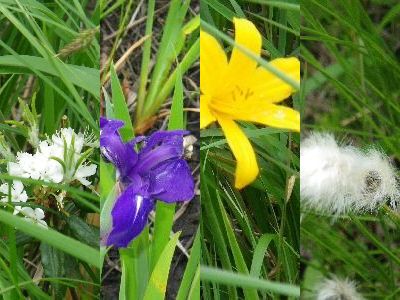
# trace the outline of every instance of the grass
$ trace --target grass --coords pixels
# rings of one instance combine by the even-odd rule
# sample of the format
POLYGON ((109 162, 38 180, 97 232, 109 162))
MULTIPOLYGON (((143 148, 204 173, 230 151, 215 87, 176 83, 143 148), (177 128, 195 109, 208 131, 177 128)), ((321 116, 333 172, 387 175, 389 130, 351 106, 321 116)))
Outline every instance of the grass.
MULTIPOLYGON (((11 153, 15 154, 19 151, 32 151, 28 133, 30 124, 22 122, 21 115, 28 107, 33 113, 33 120, 38 119, 39 137, 43 139, 62 127, 69 126, 78 131, 90 130, 98 136, 99 94, 99 45, 98 40, 99 8, 91 1, 70 1, 56 0, 52 4, 36 1, 0 0, 0 7, 0 116, 0 133, 4 143, 10 146, 11 153)), ((52 229, 46 230, 25 221, 21 217, 12 215, 7 208, 0 210, 0 299, 19 299, 28 297, 34 299, 74 298, 78 294, 87 299, 96 299, 99 290, 98 231, 97 215, 99 211, 99 200, 95 191, 96 179, 92 179, 93 185, 92 190, 28 179, 22 179, 29 195, 34 195, 28 201, 28 205, 42 208, 46 213, 46 221, 51 224, 52 229), (40 191, 43 185, 54 191, 65 191, 68 201, 63 212, 47 204, 55 199, 41 199, 35 192, 40 191)), ((0 182, 10 182, 13 178, 7 175, 7 162, 14 158, 0 156, 0 182)), ((98 153, 91 157, 93 164, 98 160, 98 153)))
MULTIPOLYGON (((303 128, 305 132, 312 130, 321 130, 335 133, 339 138, 343 138, 363 147, 374 145, 382 149, 393 159, 395 166, 399 166, 400 154, 398 146, 400 131, 398 130, 400 105, 399 99, 400 91, 397 83, 400 79, 400 66, 397 42, 399 33, 399 4, 395 1, 376 1, 372 2, 350 1, 335 2, 311 0, 302 2, 301 9, 303 18, 301 52, 304 61, 301 100, 305 105, 303 128)), ((396 299, 400 296, 399 283, 399 214, 384 206, 379 212, 360 216, 350 216, 333 223, 330 219, 310 214, 304 215, 301 226, 303 253, 302 264, 304 268, 303 281, 304 299, 311 299, 313 290, 321 277, 335 274, 340 277, 348 277, 357 282, 359 291, 368 299, 396 299)))
MULTIPOLYGON (((299 164, 299 135, 278 129, 261 127, 249 123, 241 122, 241 126, 254 147, 260 168, 260 175, 253 184, 241 191, 236 190, 233 185, 235 161, 219 127, 209 127, 201 132, 201 152, 202 246, 201 266, 202 294, 205 299, 265 299, 278 298, 282 295, 299 296, 299 215, 299 184, 298 180, 299 164)), ((255 58, 244 49, 244 53, 285 81, 285 76, 267 64, 274 58, 299 55, 300 8, 298 2, 291 3, 272 1, 214 1, 204 0, 201 4, 201 27, 225 43, 227 53, 235 44, 231 37, 233 17, 245 18, 253 22, 263 36, 262 59, 255 58)), ((288 103, 298 110, 301 104, 299 95, 295 94, 288 103)), ((297 87, 298 83, 287 81, 297 87)))
MULTIPOLYGON (((110 52, 102 70, 102 83, 107 84, 107 75, 112 61, 116 55, 116 53, 128 30, 140 25, 140 21, 146 20, 144 34, 147 38, 143 43, 143 49, 140 61, 140 69, 137 78, 133 79, 138 80, 137 99, 137 106, 135 110, 134 126, 136 132, 143 133, 154 125, 154 118, 173 90, 179 72, 184 73, 188 71, 197 60, 199 56, 199 40, 193 32, 197 32, 199 24, 195 21, 200 17, 188 9, 192 1, 179 1, 175 0, 160 7, 156 10, 155 1, 149 1, 146 6, 146 15, 137 20, 133 17, 137 16, 144 5, 136 1, 120 1, 121 6, 114 6, 107 2, 104 11, 108 16, 120 9, 120 15, 118 29, 112 34, 113 40, 110 52), (155 13, 168 9, 163 30, 159 32, 159 28, 153 25, 155 13), (158 44, 156 53, 151 52, 153 43, 158 44), (131 13, 131 20, 127 20, 131 13)), ((125 58, 123 64, 127 63, 125 58)))

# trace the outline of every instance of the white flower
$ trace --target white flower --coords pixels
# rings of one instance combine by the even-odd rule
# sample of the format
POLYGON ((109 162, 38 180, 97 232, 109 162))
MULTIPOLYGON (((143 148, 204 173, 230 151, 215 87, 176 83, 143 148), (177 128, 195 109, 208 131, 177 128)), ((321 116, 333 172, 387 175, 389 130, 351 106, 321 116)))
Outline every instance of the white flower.
POLYGON ((17 162, 9 162, 8 167, 9 174, 13 176, 17 176, 27 178, 31 178, 37 180, 44 180, 59 183, 63 180, 63 171, 62 167, 60 163, 50 158, 51 157, 47 153, 43 153, 38 150, 34 155, 27 153, 23 152, 17 153, 17 162))
POLYGON ((76 134, 72 128, 64 128, 60 130, 60 131, 53 135, 51 139, 54 147, 62 147, 63 151, 62 150, 63 156, 59 158, 63 161, 65 153, 68 158, 66 162, 64 159, 65 170, 64 171, 64 180, 68 182, 75 180, 77 180, 84 185, 87 186, 91 184, 86 178, 95 174, 96 172, 97 166, 93 164, 88 165, 81 161, 79 167, 78 164, 81 158, 81 152, 83 147, 86 143, 85 135, 81 133, 76 134), (73 145, 73 150, 74 154, 71 158, 69 154, 73 145), (66 144, 67 148, 64 148, 66 144))
POLYGON ((38 151, 35 153, 34 158, 35 160, 40 161, 46 166, 41 175, 41 179, 47 181, 58 183, 62 182, 64 177, 64 171, 62 166, 59 161, 55 160, 54 157, 62 161, 64 156, 63 152, 63 148, 53 144, 49 144, 47 141, 41 141, 38 147, 38 151))
POLYGON ((38 145, 36 153, 32 154, 23 152, 17 153, 16 162, 9 162, 8 167, 9 175, 59 183, 63 182, 68 184, 76 179, 84 185, 88 185, 91 183, 85 178, 95 174, 96 170, 96 165, 92 164, 88 165, 85 161, 81 161, 82 154, 81 153, 86 139, 82 133, 77 133, 71 128, 63 128, 46 141, 41 141, 38 145), (81 164, 78 166, 78 161, 81 164))
POLYGON ((88 177, 89 177, 95 174, 96 172, 97 167, 95 164, 91 164, 89 165, 80 165, 76 171, 74 175, 74 179, 78 180, 81 183, 86 186, 90 185, 91 183, 85 178, 88 177))
POLYGON ((56 157, 62 159, 63 159, 64 151, 64 146, 59 146, 58 144, 54 144, 50 141, 51 142, 45 141, 41 141, 38 147, 38 152, 39 152, 47 157, 56 157))
POLYGON ((37 160, 36 158, 34 159, 32 154, 24 152, 18 152, 16 159, 17 163, 11 162, 8 165, 9 174, 13 176, 17 176, 27 178, 40 179, 42 174, 45 167, 42 162, 37 160))
POLYGON ((326 279, 319 285, 317 293, 317 300, 363 300, 364 298, 357 292, 355 283, 348 279, 341 280, 336 277, 332 277, 332 279, 326 279))
POLYGON ((88 128, 86 128, 84 132, 84 146, 87 146, 91 148, 99 148, 99 141, 96 135, 93 131, 88 128))
POLYGON ((45 228, 49 228, 48 227, 47 223, 43 220, 45 217, 44 211, 42 209, 38 208, 33 209, 30 207, 23 207, 21 210, 21 211, 24 215, 26 220, 39 225, 45 228))
POLYGON ((47 169, 42 178, 43 180, 52 182, 56 183, 60 183, 63 181, 64 177, 64 173, 62 165, 57 161, 52 159, 50 159, 47 163, 47 169))
POLYGON ((75 131, 71 128, 62 128, 62 129, 57 132, 57 133, 53 135, 51 139, 54 144, 55 145, 59 147, 64 148, 64 139, 66 144, 69 148, 72 144, 73 139, 74 141, 74 149, 77 154, 81 153, 83 147, 85 142, 85 138, 83 134, 81 133, 75 133, 75 131))
POLYGON ((322 133, 313 133, 301 142, 300 158, 301 162, 300 175, 300 189, 302 206, 308 209, 312 209, 318 212, 326 214, 340 215, 350 212, 356 213, 376 209, 378 205, 386 202, 389 197, 393 207, 399 194, 399 190, 396 181, 396 176, 387 156, 377 150, 372 148, 366 151, 362 151, 351 145, 338 145, 332 134, 322 133))
MULTIPOLYGON (((23 185, 22 182, 18 181, 14 181, 11 188, 11 202, 17 203, 21 202, 25 203, 28 199, 28 197, 23 185)), ((7 203, 8 201, 9 186, 6 182, 0 186, 0 193, 6 196, 4 196, 0 198, 0 202, 7 203)), ((14 214, 16 214, 21 210, 21 206, 15 206, 14 209, 14 214)))

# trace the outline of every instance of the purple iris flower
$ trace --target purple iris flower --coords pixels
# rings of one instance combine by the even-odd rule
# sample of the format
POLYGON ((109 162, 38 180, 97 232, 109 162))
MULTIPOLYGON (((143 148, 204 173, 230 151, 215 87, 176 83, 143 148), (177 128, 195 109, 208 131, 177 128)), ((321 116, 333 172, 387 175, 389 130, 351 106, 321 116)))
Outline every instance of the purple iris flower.
POLYGON ((117 247, 127 247, 132 240, 141 233, 146 226, 149 214, 154 208, 156 199, 168 203, 191 200, 194 195, 194 182, 190 168, 184 158, 183 137, 188 131, 157 131, 148 137, 140 136, 126 143, 122 141, 118 131, 124 124, 121 120, 100 119, 100 145, 102 156, 114 165, 118 171, 122 192, 116 200, 111 212, 112 220, 112 228, 103 238, 103 242, 108 246, 113 245, 117 247), (136 145, 141 146, 139 151, 135 150, 136 145))

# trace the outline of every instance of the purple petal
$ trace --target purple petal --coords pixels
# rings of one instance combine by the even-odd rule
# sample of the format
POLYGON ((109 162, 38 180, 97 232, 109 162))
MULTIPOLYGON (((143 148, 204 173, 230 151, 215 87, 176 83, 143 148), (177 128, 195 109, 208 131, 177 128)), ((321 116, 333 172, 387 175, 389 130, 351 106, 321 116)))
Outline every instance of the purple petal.
POLYGON ((141 196, 138 192, 136 186, 131 185, 119 196, 111 213, 112 217, 112 229, 106 240, 106 245, 111 246, 112 245, 119 248, 128 246, 130 242, 142 232, 146 225, 148 220, 148 216, 154 206, 154 201, 150 198, 141 196))
POLYGON ((157 131, 150 136, 145 142, 144 147, 140 150, 138 162, 134 169, 136 173, 144 174, 148 172, 159 164, 167 160, 172 159, 178 159, 182 157, 184 152, 183 145, 183 137, 188 131, 157 131))
POLYGON ((168 203, 191 200, 194 195, 194 183, 190 168, 185 160, 181 159, 168 161, 161 164, 149 173, 150 188, 149 193, 155 198, 168 203))
POLYGON ((124 144, 118 132, 118 130, 125 124, 121 121, 117 120, 108 120, 102 117, 100 120, 101 135, 100 133, 100 146, 101 152, 105 159, 114 164, 119 171, 122 177, 126 176, 130 170, 134 167, 138 159, 138 155, 134 150, 134 145, 131 143, 124 144))
POLYGON ((108 119, 107 119, 104 117, 100 117, 100 126, 101 130, 108 122, 108 119))
POLYGON ((183 136, 188 134, 188 131, 182 130, 175 130, 173 131, 157 131, 152 134, 147 138, 146 145, 142 148, 141 152, 145 152, 149 151, 156 146, 159 147, 170 144, 174 144, 177 140, 179 141, 183 136))

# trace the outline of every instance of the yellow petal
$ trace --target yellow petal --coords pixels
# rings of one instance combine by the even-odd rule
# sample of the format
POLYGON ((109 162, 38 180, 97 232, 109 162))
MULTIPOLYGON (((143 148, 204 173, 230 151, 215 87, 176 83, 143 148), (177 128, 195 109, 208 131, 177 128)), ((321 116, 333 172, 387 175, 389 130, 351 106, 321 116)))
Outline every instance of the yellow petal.
POLYGON ((296 131, 300 131, 300 116, 299 112, 291 108, 279 105, 271 104, 264 101, 250 101, 247 103, 241 103, 235 107, 229 108, 231 109, 226 108, 220 113, 227 115, 236 120, 248 121, 265 125, 273 127, 287 129, 296 131))
MULTIPOLYGON (((234 18, 233 22, 235 26, 235 42, 240 45, 246 48, 250 51, 254 53, 255 55, 260 56, 262 42, 261 35, 253 23, 245 19, 238 18, 234 18)), ((258 63, 249 57, 236 47, 234 47, 232 51, 231 57, 229 63, 229 73, 230 79, 235 84, 243 82, 243 78, 245 78, 255 71, 258 63)))
POLYGON ((206 127, 213 122, 217 120, 216 119, 212 113, 209 108, 209 104, 210 98, 208 95, 201 95, 200 98, 200 127, 201 129, 206 127))
MULTIPOLYGON (((260 100, 264 100, 273 103, 281 101, 289 97, 289 96, 296 91, 287 83, 262 67, 258 67, 251 77, 246 80, 248 86, 252 93, 252 96, 260 100)), ((289 77, 299 82, 300 82, 300 63, 297 58, 291 57, 293 58, 282 58, 276 59, 270 62, 271 65, 284 73, 289 77)))
POLYGON ((219 86, 227 67, 227 59, 226 55, 224 51, 216 39, 209 34, 201 30, 200 35, 200 89, 203 94, 210 94, 214 93, 219 86))
POLYGON ((264 113, 255 114, 251 119, 252 122, 260 123, 269 126, 279 128, 287 129, 299 132, 300 130, 300 116, 299 112, 291 108, 283 106, 277 105, 271 105, 271 107, 264 113))
POLYGON ((241 189, 253 182, 256 178, 259 171, 256 158, 254 151, 250 142, 244 133, 238 125, 231 119, 218 116, 218 121, 226 137, 226 139, 237 161, 236 169, 235 174, 235 188, 241 189))

